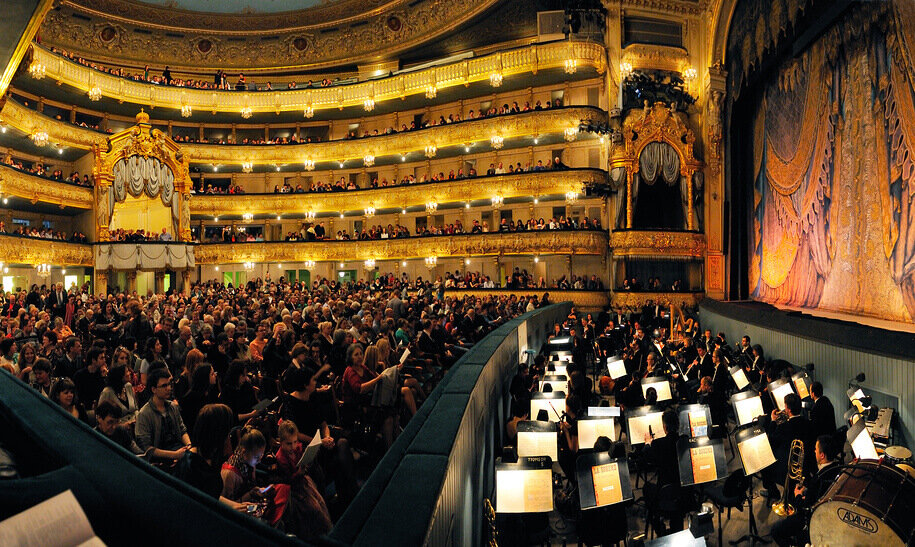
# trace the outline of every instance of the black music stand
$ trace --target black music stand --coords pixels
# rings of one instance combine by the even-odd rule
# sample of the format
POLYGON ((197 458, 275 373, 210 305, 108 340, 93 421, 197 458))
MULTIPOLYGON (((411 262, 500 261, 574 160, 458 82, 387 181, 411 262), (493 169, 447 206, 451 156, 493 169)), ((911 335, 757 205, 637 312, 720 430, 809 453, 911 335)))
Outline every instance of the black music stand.
POLYGON ((517 453, 519 457, 525 457, 548 456, 558 462, 558 422, 550 421, 538 421, 524 420, 517 423, 517 453))
POLYGON ((780 378, 768 384, 768 391, 777 410, 781 411, 785 411, 784 399, 787 394, 794 393, 794 384, 785 378, 780 378))
POLYGON ((649 433, 654 438, 665 435, 662 419, 663 410, 659 407, 644 406, 626 410, 625 415, 626 431, 629 444, 633 447, 637 445, 644 444, 644 434, 649 433))
POLYGON ((549 421, 560 421, 561 416, 565 409, 565 393, 561 391, 556 391, 547 393, 540 392, 532 394, 530 416, 537 416, 540 409, 547 410, 549 421))
POLYGON ((626 370, 624 360, 618 357, 610 357, 607 361, 608 374, 614 381, 628 374, 626 370))
POLYGON ((495 471, 496 485, 496 513, 546 513, 553 510, 552 482, 552 460, 548 457, 520 457, 517 463, 497 463, 495 471))
POLYGON ((791 378, 795 391, 802 400, 809 399, 811 398, 810 391, 811 380, 805 370, 794 374, 791 378))
POLYGON ((677 442, 681 486, 690 486, 717 481, 727 475, 727 463, 722 439, 711 439, 707 437, 692 437, 681 436, 677 442))
POLYGON ((599 436, 605 436, 615 442, 617 438, 614 418, 610 416, 589 416, 580 416, 577 421, 578 427, 578 435, 579 445, 581 449, 591 449, 599 436))
POLYGON ((746 425, 750 423, 760 416, 765 415, 759 393, 753 390, 742 391, 731 396, 730 401, 736 417, 738 427, 746 425))
POLYGON ((680 424, 679 433, 688 437, 708 437, 710 428, 713 425, 709 406, 702 404, 679 405, 679 422, 680 424))
POLYGON ((750 386, 750 382, 746 375, 745 370, 741 366, 737 365, 729 368, 728 370, 736 386, 738 391, 742 391, 749 386, 750 386))
POLYGON ((658 396, 657 403, 673 400, 669 377, 663 376, 653 376, 642 379, 641 384, 643 394, 647 399, 647 390, 652 387, 654 387, 658 396))
POLYGON ((552 387, 552 391, 566 391, 568 384, 568 379, 566 375, 552 374, 545 374, 540 381, 540 390, 543 391, 543 386, 549 383, 552 387))
POLYGON ((736 540, 729 541, 732 546, 748 540, 751 544, 755 541, 764 542, 763 538, 759 536, 753 509, 752 475, 770 466, 776 462, 765 428, 760 423, 752 423, 734 431, 734 439, 737 446, 737 451, 745 474, 748 478, 747 485, 747 498, 749 509, 748 533, 736 540))
POLYGON ((866 426, 866 422, 863 418, 856 421, 848 430, 846 434, 846 438, 850 446, 855 457, 860 460, 878 460, 879 456, 876 451, 876 447, 869 431, 866 426))
POLYGON ((628 462, 626 458, 613 458, 606 452, 584 453, 576 459, 576 476, 579 487, 579 496, 581 509, 586 510, 609 506, 634 499, 629 473, 628 462), (620 489, 614 492, 616 488, 620 489))

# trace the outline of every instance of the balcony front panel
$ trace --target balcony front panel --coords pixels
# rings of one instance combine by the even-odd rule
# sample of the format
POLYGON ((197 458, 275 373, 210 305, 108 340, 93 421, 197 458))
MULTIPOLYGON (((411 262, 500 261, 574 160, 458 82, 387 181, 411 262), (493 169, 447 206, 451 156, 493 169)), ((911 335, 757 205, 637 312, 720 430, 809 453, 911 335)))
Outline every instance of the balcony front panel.
POLYGON ((646 306, 659 305, 666 308, 671 306, 676 307, 694 307, 704 298, 705 293, 700 291, 684 292, 626 291, 612 291, 610 298, 612 308, 617 309, 640 310, 646 306))
POLYGON ((378 210, 399 209, 432 201, 441 204, 491 198, 497 194, 506 199, 530 196, 562 195, 571 190, 580 193, 583 187, 590 184, 606 184, 607 172, 595 169, 569 169, 558 171, 527 172, 519 175, 506 175, 470 178, 437 182, 340 192, 313 192, 293 194, 253 194, 219 195, 197 194, 190 199, 191 216, 214 216, 254 214, 284 215, 313 211, 317 213, 357 210, 369 206, 378 210))
POLYGON ((543 231, 545 232, 495 233, 468 235, 417 237, 384 240, 291 242, 223 243, 198 245, 194 251, 197 265, 276 262, 333 261, 408 259, 431 257, 458 257, 494 255, 548 255, 553 254, 604 255, 607 248, 607 233, 600 231, 543 231))
POLYGON ((0 192, 6 195, 11 195, 27 199, 33 203, 42 202, 80 209, 89 209, 93 207, 93 189, 59 181, 52 180, 23 172, 5 165, 0 165, 0 192))
POLYGON ((5 264, 20 264, 32 266, 43 263, 58 266, 93 266, 93 249, 91 245, 72 243, 56 240, 0 235, 0 256, 5 264))
POLYGON ((705 256, 706 245, 704 233, 690 232, 635 230, 616 230, 610 234, 610 245, 613 255, 618 257, 629 256, 652 257, 662 256, 692 258, 701 258, 705 256))
POLYGON ((512 295, 520 297, 536 296, 541 299, 545 293, 549 293, 549 298, 551 302, 571 301, 578 311, 588 312, 606 310, 610 303, 610 293, 605 290, 596 291, 588 290, 565 290, 545 288, 541 289, 488 289, 466 288, 445 289, 445 297, 462 297, 466 295, 482 298, 490 296, 497 297, 512 295))
POLYGON ((377 102, 398 99, 409 95, 425 93, 430 85, 440 90, 479 81, 488 81, 491 74, 498 72, 504 77, 541 70, 564 67, 567 59, 575 60, 579 69, 591 68, 601 73, 606 65, 604 50, 599 44, 588 42, 555 42, 509 50, 445 65, 370 81, 352 84, 318 88, 269 91, 223 91, 151 84, 112 75, 77 63, 33 43, 34 61, 46 66, 46 77, 86 92, 92 87, 98 87, 103 95, 125 102, 179 110, 185 105, 199 112, 240 112, 244 108, 250 108, 252 112, 277 113, 289 111, 303 111, 309 105, 315 110, 359 106, 369 97, 377 102))

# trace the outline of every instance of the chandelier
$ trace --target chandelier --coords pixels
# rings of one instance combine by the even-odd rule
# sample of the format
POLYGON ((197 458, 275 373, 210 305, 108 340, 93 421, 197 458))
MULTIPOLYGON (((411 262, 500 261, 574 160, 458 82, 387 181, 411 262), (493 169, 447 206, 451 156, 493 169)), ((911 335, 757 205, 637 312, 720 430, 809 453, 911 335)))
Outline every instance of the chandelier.
POLYGON ((694 80, 695 80, 698 74, 696 68, 690 67, 683 71, 682 75, 683 75, 684 82, 688 85, 694 80))
POLYGON ((504 198, 501 194, 499 195, 493 196, 491 199, 491 203, 493 208, 498 209, 502 207, 504 203, 504 198))
POLYGON ((573 59, 566 59, 564 63, 564 69, 567 74, 574 74, 577 70, 577 60, 573 59))
POLYGON ((364 213, 366 217, 367 218, 371 218, 375 215, 376 211, 375 207, 371 206, 369 206, 364 209, 364 213))
POLYGON ((578 196, 578 191, 570 190, 565 193, 565 199, 567 204, 571 205, 577 202, 578 196))
POLYGON ((497 150, 502 148, 504 143, 504 137, 499 135, 495 135, 490 138, 492 148, 497 150))
POLYGON ((246 106, 241 109, 241 117, 244 119, 248 119, 252 117, 253 113, 253 112, 251 108, 252 107, 246 106))
POLYGON ((314 115, 314 108, 310 105, 305 107, 304 112, 304 117, 307 118, 312 118, 314 115))
POLYGON ((303 263, 306 268, 314 268, 316 263, 312 260, 307 260, 303 263))
POLYGON ((436 156, 437 148, 435 145, 429 145, 425 146, 424 151, 426 157, 431 158, 436 156))
POLYGON ((316 216, 316 213, 312 210, 310 210, 305 213, 305 217, 306 221, 314 221, 316 216))
POLYGON ((437 202, 433 201, 432 201, 425 203, 425 209, 428 215, 429 214, 433 214, 437 211, 438 206, 437 202))
POLYGON ((191 116, 193 111, 191 106, 187 104, 183 104, 181 108, 181 116, 185 118, 187 118, 191 116))
POLYGON ((51 265, 44 263, 36 265, 36 272, 39 277, 46 278, 50 276, 51 270, 51 265))
POLYGON ((575 141, 578 133, 578 127, 572 127, 564 129, 564 137, 567 142, 575 141))
POLYGON ((493 72, 490 76, 490 83, 492 87, 498 87, 502 85, 503 79, 503 75, 499 72, 493 72))
POLYGON ((246 161, 242 163, 242 171, 245 173, 251 173, 253 170, 253 162, 249 161, 246 161))
POLYGON ((46 66, 38 62, 35 62, 30 65, 28 70, 30 75, 37 80, 43 79, 46 74, 46 66))
POLYGON ((424 259, 426 267, 432 268, 436 266, 437 262, 437 257, 435 256, 429 256, 431 257, 427 257, 424 259))
POLYGON ((437 94, 437 86, 435 85, 429 85, 426 89, 425 95, 427 99, 432 99, 436 98, 437 94))
POLYGON ((620 70, 621 78, 624 79, 630 75, 633 71, 633 67, 631 63, 625 62, 620 63, 620 70))
POLYGON ((49 137, 48 133, 43 131, 38 131, 40 132, 33 133, 30 137, 34 144, 39 147, 43 147, 49 145, 49 137))
POLYGON ((375 107, 375 103, 374 99, 370 98, 368 98, 364 100, 363 105, 365 112, 369 112, 373 111, 375 107))
POLYGON ((88 96, 91 101, 99 101, 102 95, 102 91, 99 86, 95 85, 88 90, 88 96))
POLYGON ((252 221, 254 217, 253 213, 247 212, 249 213, 244 213, 243 216, 244 221, 248 222, 252 221))
POLYGON ((311 159, 307 159, 303 161, 304 165, 304 169, 307 171, 311 171, 315 169, 315 161, 311 159))
POLYGON ((376 266, 376 260, 371 258, 364 261, 364 266, 365 264, 366 269, 374 269, 376 266))
POLYGON ((255 266, 254 262, 247 261, 243 263, 243 266, 244 270, 250 272, 254 270, 255 266))
POLYGON ((373 155, 369 154, 364 157, 364 163, 365 167, 369 167, 373 166, 375 162, 375 158, 373 155))

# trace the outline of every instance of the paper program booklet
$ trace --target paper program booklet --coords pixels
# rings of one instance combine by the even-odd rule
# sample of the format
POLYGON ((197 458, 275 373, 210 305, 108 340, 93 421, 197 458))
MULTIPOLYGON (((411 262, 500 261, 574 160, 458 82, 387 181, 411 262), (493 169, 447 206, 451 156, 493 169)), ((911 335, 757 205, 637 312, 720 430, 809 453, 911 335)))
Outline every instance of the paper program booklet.
POLYGON ((320 429, 318 429, 310 442, 306 447, 297 465, 300 468, 304 468, 313 462, 317 455, 321 447, 321 438, 320 429))
POLYGON ((0 546, 33 547, 64 546, 89 547, 105 547, 105 543, 96 536, 86 515, 70 489, 9 518, 0 523, 0 546))

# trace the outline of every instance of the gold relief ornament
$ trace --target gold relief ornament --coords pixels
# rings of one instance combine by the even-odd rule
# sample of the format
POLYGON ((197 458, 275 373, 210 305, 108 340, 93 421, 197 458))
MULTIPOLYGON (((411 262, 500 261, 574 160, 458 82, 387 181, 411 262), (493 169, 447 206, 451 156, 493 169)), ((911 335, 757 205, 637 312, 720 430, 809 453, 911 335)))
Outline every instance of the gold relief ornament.
POLYGON ((586 311, 605 310, 610 303, 610 293, 606 291, 564 290, 549 288, 521 289, 484 289, 462 288, 445 289, 445 297, 461 297, 468 295, 484 298, 488 296, 496 297, 514 295, 519 297, 536 296, 540 299, 544 293, 549 293, 551 302, 571 301, 577 309, 586 311))
POLYGON ((70 207, 80 209, 92 209, 94 200, 92 189, 47 179, 19 171, 8 166, 0 164, 0 187, 4 194, 29 199, 32 203, 41 202, 55 204, 65 207, 70 207))
POLYGON ((609 244, 615 256, 679 256, 700 258, 705 255, 706 243, 704 234, 692 232, 622 230, 611 232, 609 244))
POLYGON ((25 264, 31 266, 44 263, 62 266, 93 266, 92 246, 53 240, 26 238, 4 235, 0 235, 0 256, 3 256, 6 263, 25 264))
POLYGON ((612 291, 610 299, 612 309, 627 309, 640 310, 648 305, 655 304, 665 307, 692 307, 698 304, 705 295, 701 292, 642 292, 612 291))

